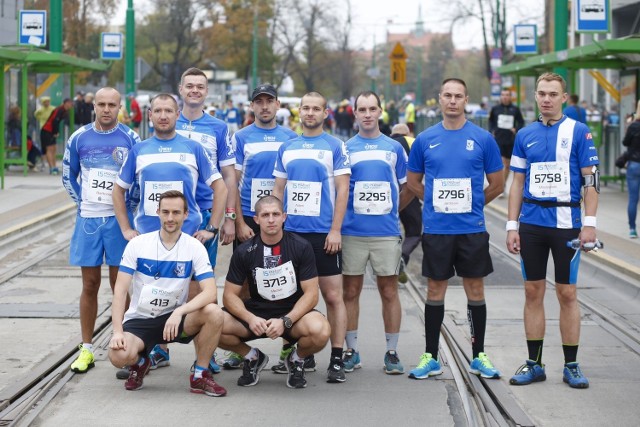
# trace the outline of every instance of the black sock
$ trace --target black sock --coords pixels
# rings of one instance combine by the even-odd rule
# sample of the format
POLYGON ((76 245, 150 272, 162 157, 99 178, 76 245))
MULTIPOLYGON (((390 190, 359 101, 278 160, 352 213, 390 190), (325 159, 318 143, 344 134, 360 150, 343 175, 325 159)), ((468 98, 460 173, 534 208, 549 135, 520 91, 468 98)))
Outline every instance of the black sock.
POLYGON ((431 354, 434 359, 437 359, 441 325, 442 325, 444 317, 444 301, 434 301, 428 300, 425 304, 425 324, 426 352, 431 354))
POLYGON ((341 359, 342 357, 342 352, 343 352, 342 348, 334 347, 332 347, 331 350, 331 357, 332 359, 337 358, 341 359))
POLYGON ((543 339, 538 340, 527 340, 527 346, 530 360, 535 361, 538 365, 542 366, 542 357, 543 343, 543 339))
POLYGON ((487 313, 485 300, 479 301, 468 301, 467 314, 470 327, 472 350, 473 358, 477 358, 480 352, 484 352, 484 345, 486 325, 486 319, 487 313))
POLYGON ((565 363, 565 364, 569 363, 576 362, 577 359, 578 345, 571 345, 563 344, 562 346, 564 355, 565 363))

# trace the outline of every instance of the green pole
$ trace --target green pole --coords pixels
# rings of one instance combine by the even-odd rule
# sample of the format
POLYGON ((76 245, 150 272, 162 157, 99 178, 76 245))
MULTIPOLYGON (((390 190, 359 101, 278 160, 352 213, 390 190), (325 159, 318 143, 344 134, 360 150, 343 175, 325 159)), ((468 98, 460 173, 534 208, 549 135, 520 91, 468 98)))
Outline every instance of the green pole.
MULTIPOLYGON (((559 52, 568 48, 567 28, 569 27, 569 17, 568 0, 555 0, 554 15, 554 52, 559 52)), ((553 71, 567 79, 567 69, 564 67, 556 67, 553 71)))
MULTIPOLYGON (((128 0, 128 5, 126 13, 126 26, 125 67, 125 94, 131 93, 136 91, 134 69, 135 71, 135 24, 134 15, 133 0, 128 0)), ((130 109, 130 102, 127 97, 126 105, 128 110, 130 109)))
MULTIPOLYGON (((373 73, 374 68, 375 70, 376 64, 376 50, 375 35, 374 37, 374 43, 372 55, 371 69, 373 73)), ((371 91, 375 93, 377 89, 376 81, 375 76, 374 78, 372 74, 371 79, 371 91)))
MULTIPOLYGON (((51 0, 50 5, 50 11, 49 50, 52 52, 62 53, 63 41, 63 4, 62 0, 51 0)), ((60 105, 63 98, 64 79, 61 74, 52 85, 50 90, 51 102, 54 106, 60 105)))
MULTIPOLYGON (((5 145, 3 142, 0 146, 0 189, 4 189, 5 173, 5 145)), ((5 79, 4 74, 0 80, 0 117, 4 118, 6 113, 5 96, 5 79)), ((5 120, 0 120, 0 135, 5 135, 5 120)), ((0 66, 4 70, 5 63, 0 62, 0 66)))
POLYGON ((258 52, 258 16, 258 4, 256 3, 254 10, 253 28, 252 51, 252 88, 257 87, 257 74, 258 52))
POLYGON ((21 151, 22 155, 21 157, 23 168, 23 173, 25 177, 27 174, 27 134, 28 94, 28 68, 27 64, 23 64, 21 71, 21 89, 20 93, 21 115, 21 151))

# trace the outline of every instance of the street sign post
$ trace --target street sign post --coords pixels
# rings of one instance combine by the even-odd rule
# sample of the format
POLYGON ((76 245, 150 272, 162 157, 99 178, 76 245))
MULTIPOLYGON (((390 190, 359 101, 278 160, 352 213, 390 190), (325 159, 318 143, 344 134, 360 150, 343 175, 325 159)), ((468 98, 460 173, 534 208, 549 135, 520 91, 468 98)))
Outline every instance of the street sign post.
POLYGON ((575 2, 576 32, 595 33, 606 33, 610 32, 611 13, 610 2, 609 0, 578 0, 575 2))
POLYGON ((118 60, 122 59, 123 53, 123 35, 120 33, 114 33, 102 32, 101 35, 101 59, 114 60, 118 60))
POLYGON ((46 16, 47 11, 41 10, 21 10, 19 16, 19 27, 18 44, 23 45, 42 46, 46 46, 47 41, 46 38, 47 30, 46 25, 47 21, 46 16))
POLYGON ((538 49, 537 46, 537 26, 532 24, 524 24, 520 25, 514 25, 514 54, 537 54, 538 49))
POLYGON ((389 57, 390 61, 390 70, 391 84, 397 85, 401 85, 406 83, 406 60, 408 57, 402 45, 398 42, 394 47, 389 57))

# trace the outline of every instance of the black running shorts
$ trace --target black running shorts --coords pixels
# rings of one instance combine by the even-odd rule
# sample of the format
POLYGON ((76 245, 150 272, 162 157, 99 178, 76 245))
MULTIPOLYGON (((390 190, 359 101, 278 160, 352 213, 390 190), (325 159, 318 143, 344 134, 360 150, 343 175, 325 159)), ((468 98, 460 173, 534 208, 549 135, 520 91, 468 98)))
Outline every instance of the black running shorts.
POLYGON ((423 258, 422 271, 423 276, 435 280, 447 280, 455 275, 465 278, 475 278, 484 277, 493 272, 492 262, 489 251, 489 234, 485 232, 477 233, 453 235, 437 234, 423 234, 422 239, 423 258))
POLYGON ((193 340, 194 336, 189 336, 184 333, 184 323, 187 315, 183 315, 179 327, 177 337, 172 341, 167 341, 163 339, 163 333, 165 324, 172 313, 168 313, 156 318, 134 319, 130 319, 123 324, 123 328, 124 332, 128 332, 140 338, 145 344, 144 354, 147 355, 153 348, 157 344, 161 344, 169 342, 177 342, 185 344, 193 340))
POLYGON ((326 253, 324 247, 327 234, 323 233, 296 233, 310 243, 314 252, 318 274, 319 277, 328 276, 332 276, 342 274, 342 251, 332 255, 326 253))

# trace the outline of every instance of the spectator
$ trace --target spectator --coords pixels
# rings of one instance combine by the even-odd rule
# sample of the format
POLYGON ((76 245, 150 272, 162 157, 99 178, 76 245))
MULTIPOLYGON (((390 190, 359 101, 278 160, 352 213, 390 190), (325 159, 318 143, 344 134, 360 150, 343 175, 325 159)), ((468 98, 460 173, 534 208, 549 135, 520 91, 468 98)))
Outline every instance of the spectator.
POLYGON ((129 108, 130 114, 131 123, 130 125, 138 135, 139 133, 140 126, 142 119, 142 112, 138 103, 135 97, 135 93, 131 92, 127 96, 130 101, 130 110, 129 108))
POLYGON ((572 94, 569 98, 567 102, 568 106, 564 109, 563 114, 570 118, 582 123, 586 123, 586 111, 578 105, 579 98, 578 95, 572 94))
POLYGON ((627 169, 626 178, 628 185, 628 192, 629 196, 628 205, 629 237, 633 239, 638 238, 636 226, 637 207, 640 193, 640 100, 636 107, 635 119, 629 126, 625 135, 622 143, 627 149, 627 169))

